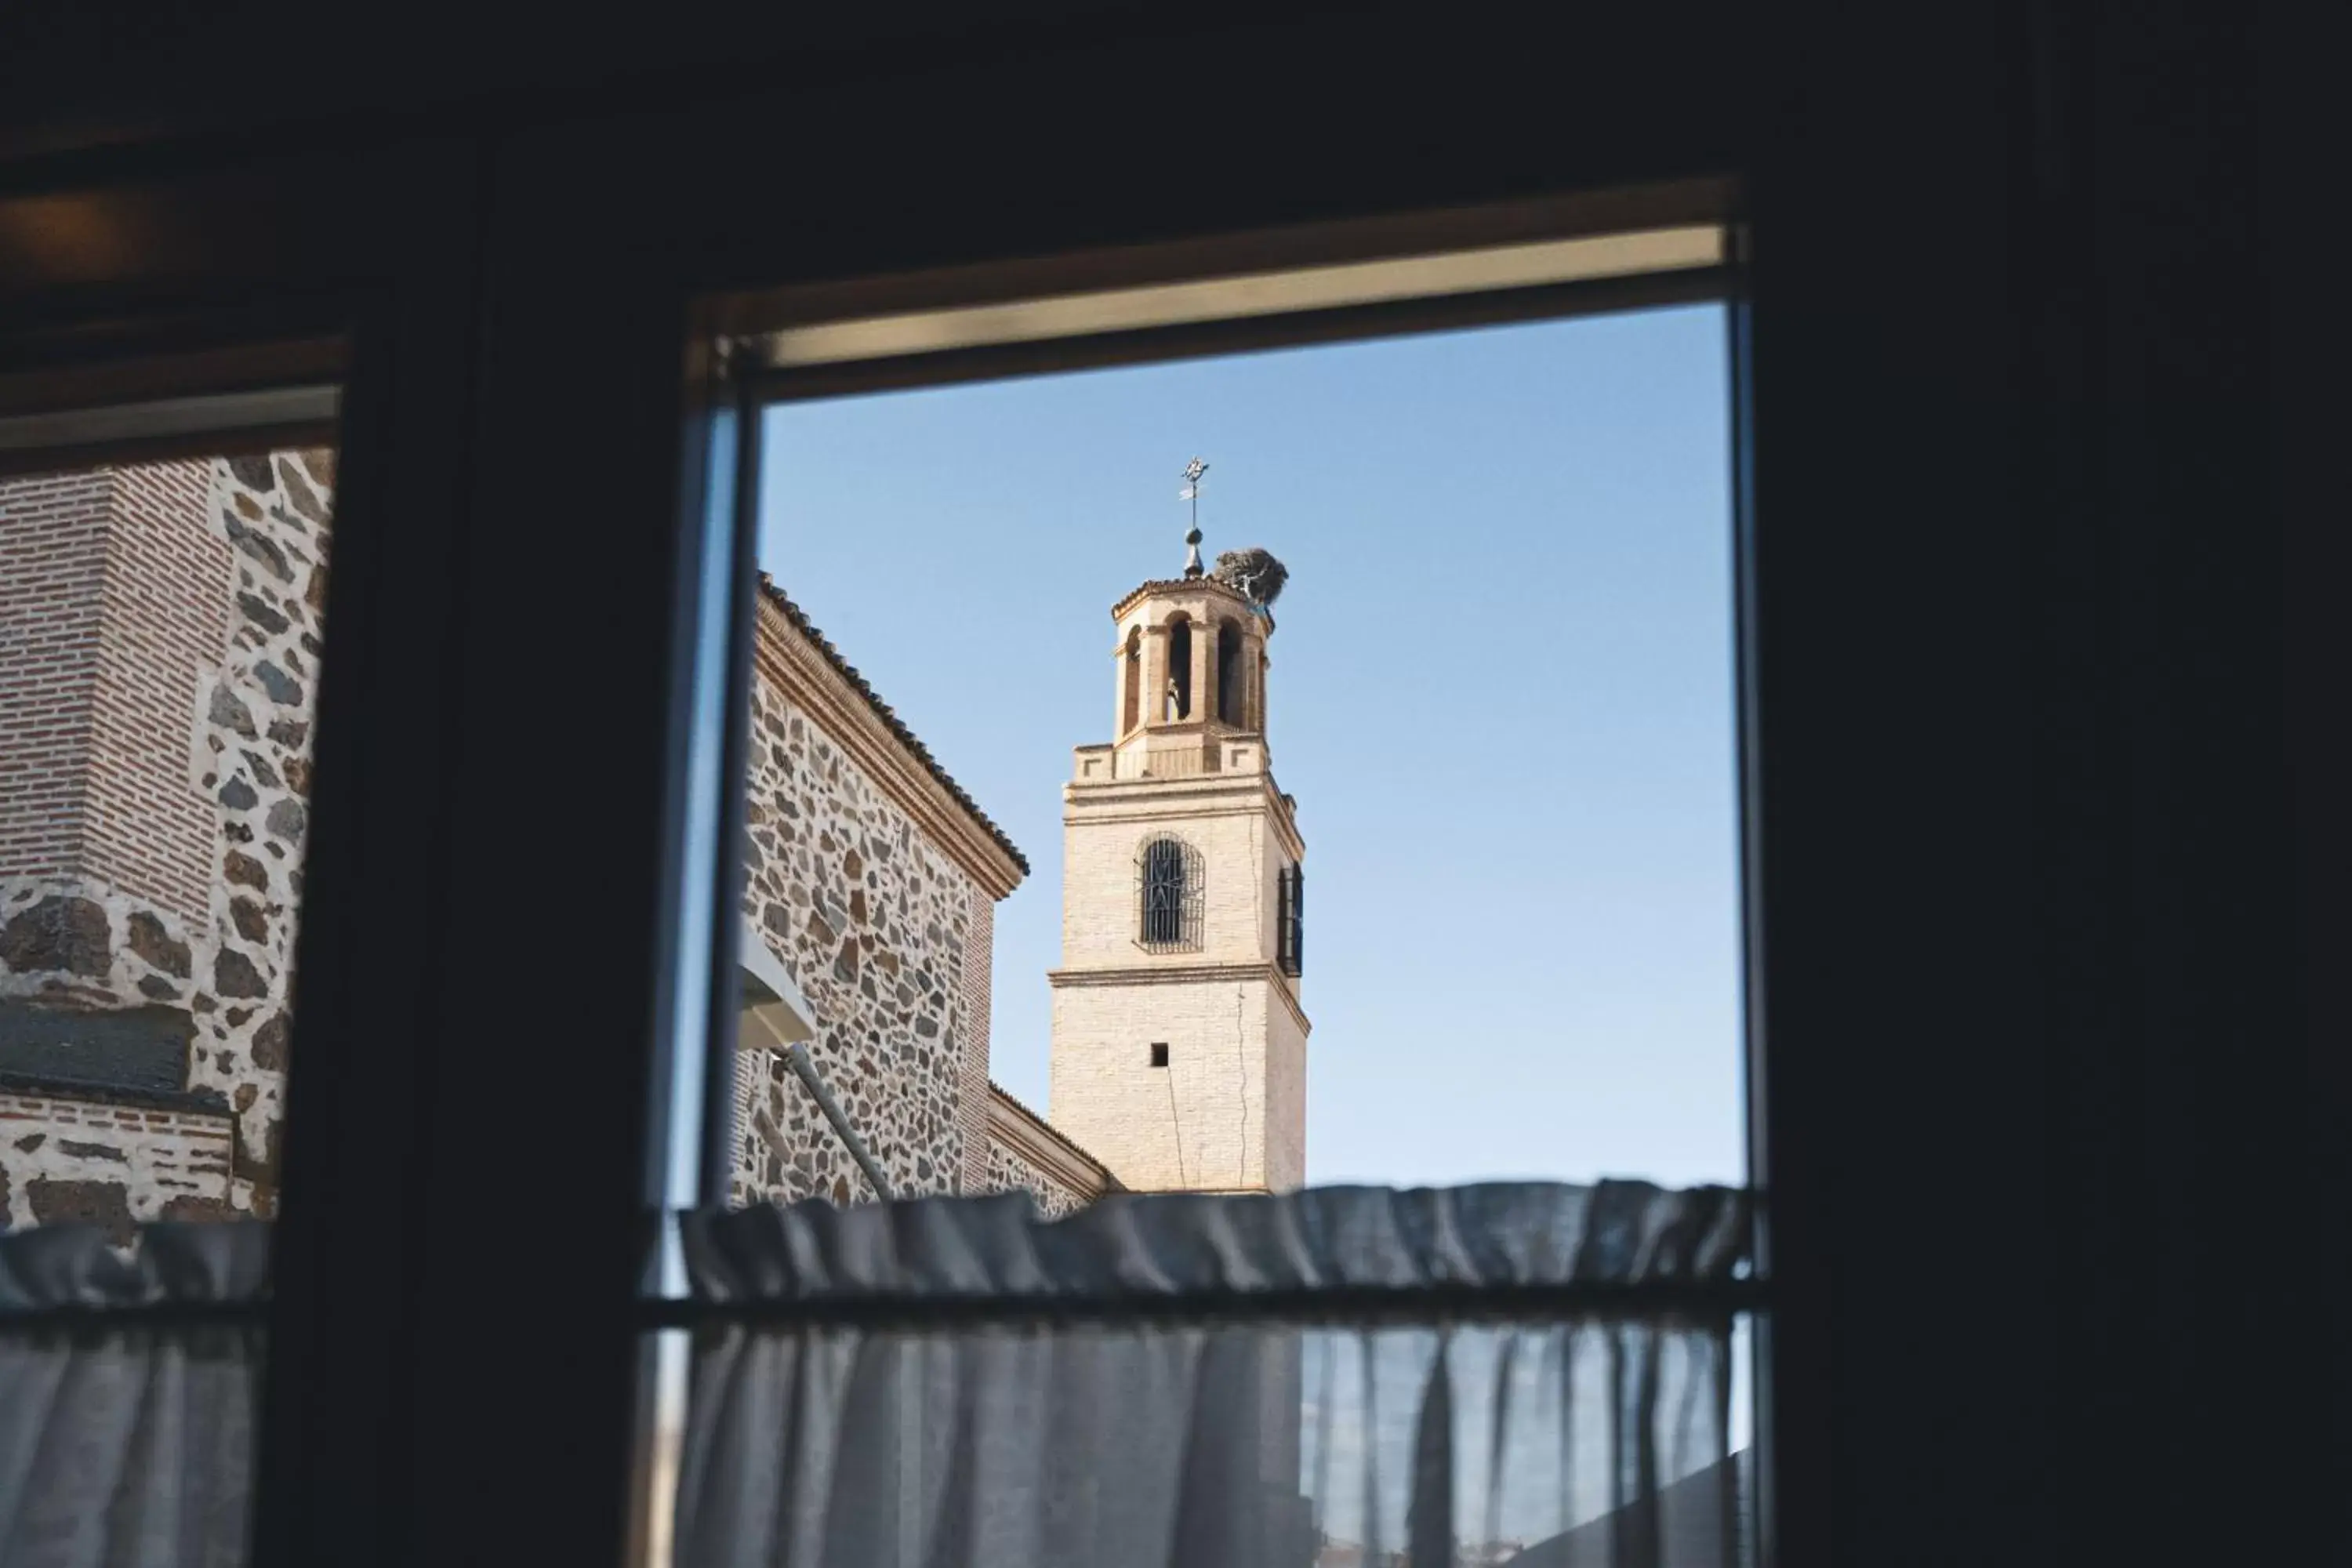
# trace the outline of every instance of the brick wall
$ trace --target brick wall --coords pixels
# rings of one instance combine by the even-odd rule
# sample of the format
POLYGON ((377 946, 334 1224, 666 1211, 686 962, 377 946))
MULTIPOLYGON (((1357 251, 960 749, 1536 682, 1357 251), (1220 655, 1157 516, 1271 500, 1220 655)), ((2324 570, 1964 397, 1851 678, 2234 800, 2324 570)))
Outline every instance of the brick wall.
POLYGON ((57 879, 79 868, 92 714, 91 694, 97 677, 112 478, 103 469, 0 482, 0 872, 57 879))
POLYGON ((228 634, 229 544, 206 523, 210 464, 186 461, 42 477, 0 485, 0 871, 20 875, 92 878, 132 889, 186 921, 205 912, 215 821, 192 776, 198 681, 219 660, 228 634))
POLYGON ((1287 860, 1259 776, 1225 780, 1211 777, 1087 789, 1074 800, 1066 817, 1063 968, 1181 967, 1204 962, 1270 963, 1276 954, 1275 875, 1287 860), (1146 841, 1164 835, 1179 838, 1199 852, 1202 867, 1202 944, 1198 951, 1150 953, 1139 947, 1138 861, 1146 841))
POLYGON ((990 1175, 989 1108, 991 1092, 990 1026, 992 1004, 993 901, 982 889, 972 889, 962 969, 964 1037, 961 1043, 961 1098, 960 1111, 963 1141, 963 1159, 958 1189, 968 1193, 993 1189, 990 1175))
POLYGON ((1051 1121, 1133 1190, 1286 1189, 1303 1183, 1306 1033, 1297 1012, 1298 980, 1276 972, 1276 877, 1296 853, 1284 809, 1262 772, 1073 784, 1066 795, 1063 968, 1055 974, 1050 1108, 1051 1121), (1199 949, 1154 952, 1139 948, 1136 861, 1141 845, 1165 834, 1187 843, 1201 856, 1202 924, 1199 949), (1167 1068, 1151 1067, 1149 1047, 1160 1042, 1171 1050, 1167 1068))
POLYGON ((115 469, 94 700, 83 873, 132 889, 189 920, 207 912, 217 826, 212 803, 196 788, 197 695, 201 681, 220 661, 229 635, 230 549, 207 517, 212 464, 191 461, 115 469))
POLYGON ((1056 984, 1053 998, 1053 1049, 1049 1113, 1053 1126, 1107 1165, 1120 1184, 1132 1190, 1286 1190, 1302 1184, 1305 1039, 1276 984, 1260 972, 1257 977, 1161 978, 1121 984, 1056 984), (1156 1042, 1169 1046, 1168 1066, 1152 1066, 1149 1047, 1156 1042))

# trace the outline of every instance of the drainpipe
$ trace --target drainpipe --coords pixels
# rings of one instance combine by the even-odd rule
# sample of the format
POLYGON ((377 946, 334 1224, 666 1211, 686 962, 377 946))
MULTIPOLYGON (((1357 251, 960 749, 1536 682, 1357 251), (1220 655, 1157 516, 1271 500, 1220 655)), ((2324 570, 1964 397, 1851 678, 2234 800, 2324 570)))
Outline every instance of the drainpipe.
MULTIPOLYGON (((740 950, 742 1007, 737 1039, 738 1049, 777 1049, 806 1089, 880 1199, 889 1201, 894 1194, 886 1176, 815 1068, 805 1042, 816 1033, 814 1012, 767 943, 762 931, 746 921, 740 950)), ((735 1137, 740 1146, 742 1129, 738 1125, 735 1137)))
POLYGON ((881 1200, 889 1202, 894 1194, 887 1179, 819 1074, 803 1042, 793 1042, 787 1049, 786 1059, 793 1073, 800 1079, 881 1200))

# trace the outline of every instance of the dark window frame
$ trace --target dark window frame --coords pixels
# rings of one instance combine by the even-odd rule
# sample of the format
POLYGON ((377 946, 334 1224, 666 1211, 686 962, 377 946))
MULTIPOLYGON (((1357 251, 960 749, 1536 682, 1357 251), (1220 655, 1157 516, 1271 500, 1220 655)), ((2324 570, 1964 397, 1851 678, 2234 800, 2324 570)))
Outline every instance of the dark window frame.
POLYGON ((1295 978, 1303 975, 1303 896, 1304 879, 1303 866, 1294 863, 1277 868, 1276 927, 1277 931, 1277 964, 1283 973, 1295 978))
POLYGON ((117 362, 198 341, 351 332, 332 625, 325 682, 276 1289, 268 1408, 257 1563, 613 1559, 632 1448, 647 1084, 667 1085, 682 649, 720 384, 689 346, 730 327, 696 312, 712 290, 1244 234, 1301 216, 1352 220, 1736 170, 1764 243, 1735 311, 1749 900, 1753 1145, 1771 1199, 1767 1562, 1900 1561, 1929 1532, 1953 1562, 1995 1559, 2026 1538, 2135 1554, 2338 1538, 2317 1467, 2352 1389, 2337 1344, 2333 1402, 2231 1382, 2243 1322, 2318 1322, 2347 1299, 2308 1248, 2352 1192, 2311 1150, 2346 1124, 2346 996, 2320 956, 2345 950, 2347 770, 2326 745, 2347 676, 2342 530, 2317 407, 2274 406, 2291 363, 2336 364, 2343 337, 2326 288, 2284 260, 2326 178, 2315 92, 2280 90, 2333 56, 2287 15, 2207 5, 2068 16, 2042 5, 1876 17, 1807 5, 1751 34, 1747 12, 1623 7, 1586 16, 1565 56, 1494 9, 1328 19, 1286 10, 986 22, 676 13, 593 59, 490 25, 478 50, 345 48, 261 14, 124 38, 95 72, 86 29, 21 41, 0 209, 0 358, 10 371, 117 362), (505 1281, 533 1151, 484 1137, 551 1089, 515 1029, 541 992, 478 963, 490 936, 533 978, 594 973, 554 1108, 628 1170, 587 1168, 566 1206, 535 1205, 530 1292, 505 1281), (546 932, 464 898, 486 864, 559 902, 584 885, 613 921, 546 932), (593 728, 600 759, 519 834, 479 792, 524 789, 593 728), (1179 51, 1218 63, 1222 111, 1181 116, 1130 94, 1179 51), (596 708, 578 699, 583 616, 595 616, 596 708), (104 95, 102 112, 38 114, 73 90, 104 95), (1428 112, 1393 112, 1399 68, 1428 112), (286 90, 223 95, 231 73, 286 90))

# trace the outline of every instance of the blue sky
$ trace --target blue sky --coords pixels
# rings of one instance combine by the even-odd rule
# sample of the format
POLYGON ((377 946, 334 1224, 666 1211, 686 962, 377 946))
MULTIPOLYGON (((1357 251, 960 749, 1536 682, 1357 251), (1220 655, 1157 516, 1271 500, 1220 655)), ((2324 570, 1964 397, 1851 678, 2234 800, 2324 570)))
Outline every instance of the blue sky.
POLYGON ((1050 1005, 1045 973, 1058 962, 1062 787, 1073 746, 1111 739, 1110 605, 1139 582, 1181 567, 1183 462, 1203 455, 1205 552, 1264 544, 1291 568, 1270 650, 1269 750, 1308 844, 1308 1179, 1419 1184, 1503 1177, 1742 1178, 1727 429, 1723 316, 1707 306, 776 407, 767 415, 761 560, 1029 857, 1033 876, 998 911, 992 1067, 999 1082, 1042 1110, 1046 1102, 1050 1005))

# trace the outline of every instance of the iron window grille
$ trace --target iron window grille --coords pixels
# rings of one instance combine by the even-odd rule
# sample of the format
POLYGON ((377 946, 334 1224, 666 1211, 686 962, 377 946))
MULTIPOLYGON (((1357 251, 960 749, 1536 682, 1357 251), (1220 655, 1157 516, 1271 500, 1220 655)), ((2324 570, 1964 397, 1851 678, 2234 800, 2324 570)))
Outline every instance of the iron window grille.
POLYGON ((1139 913, 1138 944, 1149 952, 1198 952, 1202 944, 1202 863, 1199 850, 1179 839, 1162 837, 1147 841, 1138 855, 1137 867, 1139 913))
POLYGON ((1294 977, 1303 974, 1303 867, 1294 865, 1277 870, 1277 962, 1282 973, 1294 977))

